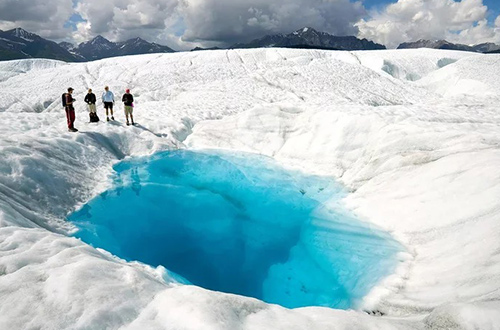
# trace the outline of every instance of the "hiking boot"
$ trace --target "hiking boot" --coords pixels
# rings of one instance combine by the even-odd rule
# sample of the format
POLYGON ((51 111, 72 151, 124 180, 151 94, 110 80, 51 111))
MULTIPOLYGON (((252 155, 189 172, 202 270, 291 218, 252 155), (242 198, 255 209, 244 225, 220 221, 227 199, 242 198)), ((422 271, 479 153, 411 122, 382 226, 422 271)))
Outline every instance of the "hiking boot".
POLYGON ((109 121, 110 121, 109 117, 107 117, 106 120, 109 121))
POLYGON ((67 130, 70 132, 78 132, 78 129, 74 128, 71 128, 67 130))
POLYGON ((126 122, 126 125, 129 126, 131 124, 128 122, 126 122))
POLYGON ((115 120, 113 116, 112 115, 111 120, 115 121, 113 120, 115 120))

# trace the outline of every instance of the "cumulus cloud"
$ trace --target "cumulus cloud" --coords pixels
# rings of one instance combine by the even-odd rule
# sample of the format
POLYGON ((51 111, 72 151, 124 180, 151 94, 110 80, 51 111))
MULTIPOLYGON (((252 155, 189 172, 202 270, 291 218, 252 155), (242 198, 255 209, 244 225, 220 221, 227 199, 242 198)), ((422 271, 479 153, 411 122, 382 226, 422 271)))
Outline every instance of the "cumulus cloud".
POLYGON ((487 23, 486 17, 488 8, 483 4, 482 0, 463 0, 459 1, 447 0, 401 0, 386 7, 383 11, 371 13, 371 18, 356 23, 359 30, 359 36, 376 41, 391 47, 395 47, 404 41, 415 41, 421 39, 444 39, 454 42, 458 42, 466 44, 474 44, 484 42, 500 42, 498 31, 487 23))
POLYGON ((66 37, 69 32, 68 29, 63 28, 64 24, 70 18, 73 13, 73 5, 72 0, 53 0, 49 1, 39 0, 0 0, 0 29, 5 30, 20 27, 38 34, 44 37, 57 39, 66 37))
POLYGON ((140 37, 150 41, 163 42, 171 40, 175 33, 172 28, 179 19, 178 13, 177 9, 181 0, 110 0, 106 1, 98 0, 79 0, 75 10, 85 21, 77 24, 77 28, 73 35, 73 39, 77 42, 88 40, 98 35, 101 35, 113 41, 120 41, 136 37, 140 37))
POLYGON ((141 28, 146 29, 164 28, 166 19, 171 16, 178 4, 178 0, 111 0, 107 1, 97 0, 82 0, 77 7, 77 11, 83 14, 82 16, 92 23, 96 33, 101 33, 108 32, 110 28, 133 29, 141 28))
POLYGON ((285 33, 307 26, 337 35, 356 35, 393 47, 402 42, 423 39, 442 39, 469 44, 483 42, 500 42, 500 16, 494 26, 486 21, 487 8, 481 0, 400 0, 377 11, 367 13, 360 0, 151 0, 0 0, 0 30, 19 26, 48 38, 58 40, 67 39, 70 35, 74 42, 84 42, 100 34, 114 42, 137 37, 167 45, 175 49, 187 49, 197 46, 227 46, 237 42, 245 42, 268 34, 285 33), (76 23, 76 29, 72 31, 62 28, 72 14, 79 14, 85 21, 76 23))
POLYGON ((347 0, 184 0, 80 0, 75 10, 87 21, 77 25, 74 37, 77 41, 85 40, 93 36, 100 34, 112 40, 121 40, 137 36, 174 46, 168 43, 174 43, 181 48, 187 48, 195 45, 208 46, 226 46, 236 42, 246 41, 268 34, 289 32, 305 26, 309 26, 338 35, 355 35, 359 31, 354 25, 366 12, 360 1, 352 2, 347 0))
POLYGON ((186 30, 183 39, 191 41, 219 41, 230 43, 260 37, 265 34, 280 33, 287 33, 305 26, 310 26, 317 29, 339 35, 352 35, 358 32, 354 25, 366 12, 361 2, 351 2, 347 0, 276 0, 272 1, 264 0, 185 0, 180 9, 180 13, 186 26, 186 30))

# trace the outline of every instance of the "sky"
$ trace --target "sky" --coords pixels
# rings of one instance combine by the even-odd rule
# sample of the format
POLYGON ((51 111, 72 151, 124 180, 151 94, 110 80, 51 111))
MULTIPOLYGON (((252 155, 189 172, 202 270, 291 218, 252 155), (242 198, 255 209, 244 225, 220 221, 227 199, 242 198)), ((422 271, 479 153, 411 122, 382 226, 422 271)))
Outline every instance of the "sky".
POLYGON ((488 42, 500 43, 500 0, 262 0, 27 0, 0 0, 0 29, 5 30, 20 27, 54 41, 67 41, 77 44, 101 35, 113 41, 120 41, 137 37, 169 46, 177 50, 184 50, 196 47, 228 46, 237 42, 245 42, 268 34, 288 33, 307 26, 336 35, 353 35, 383 44, 390 48, 396 48, 400 43, 422 39, 445 39, 451 42, 469 44, 488 42))

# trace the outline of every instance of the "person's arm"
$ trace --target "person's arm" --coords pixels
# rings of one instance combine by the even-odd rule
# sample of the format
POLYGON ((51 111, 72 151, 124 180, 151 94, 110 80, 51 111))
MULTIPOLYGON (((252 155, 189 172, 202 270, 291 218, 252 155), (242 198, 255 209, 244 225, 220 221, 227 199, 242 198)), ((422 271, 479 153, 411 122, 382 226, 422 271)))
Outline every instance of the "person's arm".
POLYGON ((104 101, 105 91, 104 93, 103 91, 102 96, 101 98, 103 103, 106 101, 104 101))
POLYGON ((126 95, 125 93, 122 97, 122 102, 126 102, 126 95))
POLYGON ((114 95, 111 91, 111 94, 112 102, 115 103, 114 95))
POLYGON ((134 101, 133 95, 131 93, 130 95, 130 102, 133 103, 134 101))
POLYGON ((72 105, 73 101, 72 95, 68 93, 66 95, 66 105, 68 106, 72 105))
POLYGON ((88 93, 85 97, 84 102, 88 104, 90 104, 89 95, 88 93))

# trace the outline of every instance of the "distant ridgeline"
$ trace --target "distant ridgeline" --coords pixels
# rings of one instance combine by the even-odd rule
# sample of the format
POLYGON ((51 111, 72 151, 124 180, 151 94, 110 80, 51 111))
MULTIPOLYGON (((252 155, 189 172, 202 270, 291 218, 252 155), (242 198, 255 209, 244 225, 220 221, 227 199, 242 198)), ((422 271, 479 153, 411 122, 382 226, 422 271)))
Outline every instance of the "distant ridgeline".
POLYGON ((500 45, 492 43, 484 43, 473 46, 471 46, 460 44, 454 44, 449 42, 445 40, 419 40, 415 42, 403 43, 398 46, 398 49, 426 48, 442 49, 451 50, 456 50, 473 52, 484 53, 500 53, 500 45))
POLYGON ((43 58, 60 60, 68 62, 83 62, 105 58, 120 56, 156 53, 164 53, 175 52, 171 48, 154 43, 150 43, 140 38, 131 39, 123 42, 114 43, 100 36, 96 37, 90 41, 82 43, 75 47, 73 44, 66 42, 57 43, 43 38, 20 28, 7 31, 0 31, 0 60, 7 60, 31 58, 43 58))
POLYGON ((385 46, 375 43, 366 39, 359 39, 353 36, 334 36, 324 32, 320 32, 308 27, 306 27, 289 34, 285 34, 269 35, 259 39, 256 39, 246 44, 242 43, 235 44, 230 48, 260 48, 271 47, 319 49, 342 50, 369 50, 386 49, 385 46))
MULTIPOLYGON (((175 51, 171 48, 138 38, 130 39, 123 42, 112 42, 100 36, 76 46, 67 42, 56 43, 29 32, 21 28, 17 28, 7 31, 0 30, 0 61, 5 60, 32 58, 43 58, 59 60, 69 62, 83 62, 118 56, 158 53, 170 53, 175 51)), ((229 49, 240 48, 266 48, 273 47, 334 50, 371 50, 386 49, 383 45, 375 43, 366 39, 359 39, 353 36, 335 36, 324 32, 320 32, 309 27, 305 27, 289 34, 281 34, 269 35, 251 41, 247 43, 238 43, 228 47, 229 49)), ((474 46, 470 46, 450 43, 444 40, 432 41, 424 40, 401 44, 397 49, 412 48, 428 48, 458 50, 485 53, 500 53, 500 46, 492 43, 485 43, 474 46)), ((192 51, 206 50, 198 47, 192 51)), ((216 47, 208 49, 220 49, 216 47)))

